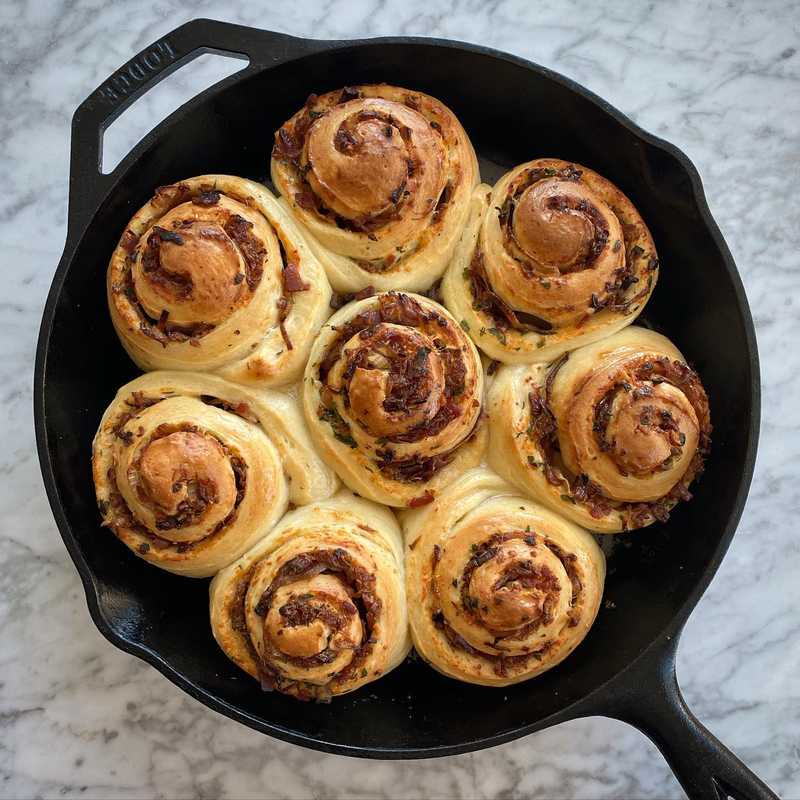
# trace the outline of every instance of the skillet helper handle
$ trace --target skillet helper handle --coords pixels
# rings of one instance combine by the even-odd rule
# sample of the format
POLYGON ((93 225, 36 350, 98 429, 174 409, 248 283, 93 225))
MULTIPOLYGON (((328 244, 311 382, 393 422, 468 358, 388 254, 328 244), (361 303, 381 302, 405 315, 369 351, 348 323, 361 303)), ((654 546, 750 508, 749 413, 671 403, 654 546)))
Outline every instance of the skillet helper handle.
POLYGON ((690 800, 779 800, 778 796, 713 735, 694 715, 685 703, 677 681, 675 669, 675 647, 677 643, 674 639, 668 644, 668 650, 658 658, 658 680, 653 680, 652 663, 640 680, 633 680, 627 693, 623 696, 614 716, 637 727, 655 743, 668 763, 690 800))
POLYGON ((69 233, 74 236, 91 218, 96 208, 114 184, 116 171, 102 175, 102 140, 105 129, 143 94, 177 69, 202 54, 213 53, 241 58, 250 62, 243 72, 250 73, 260 70, 265 64, 279 62, 303 52, 310 43, 287 35, 206 19, 196 19, 184 24, 143 49, 100 85, 77 109, 72 119, 69 207, 69 233))

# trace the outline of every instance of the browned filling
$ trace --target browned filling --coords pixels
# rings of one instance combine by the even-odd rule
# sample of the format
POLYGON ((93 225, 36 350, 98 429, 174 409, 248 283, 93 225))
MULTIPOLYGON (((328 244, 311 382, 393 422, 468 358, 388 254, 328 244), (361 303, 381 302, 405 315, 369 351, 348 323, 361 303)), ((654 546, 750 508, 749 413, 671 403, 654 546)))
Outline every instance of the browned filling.
MULTIPOLYGON (((548 320, 513 308, 494 292, 486 274, 483 254, 478 246, 464 275, 468 280, 475 310, 483 312, 493 320, 495 329, 502 332, 510 329, 523 333, 534 332, 544 335, 554 333, 554 326, 548 320)), ((646 255, 641 247, 634 245, 628 251, 624 264, 614 272, 613 280, 606 283, 601 294, 592 293, 587 305, 595 312, 605 309, 624 314, 630 313, 633 305, 647 296, 652 286, 653 274, 658 268, 658 258, 650 256, 646 264, 647 283, 640 291, 631 295, 630 288, 641 281, 633 262, 646 255)), ((599 212, 591 203, 564 197, 550 197, 547 206, 556 210, 575 208, 591 222, 594 236, 583 258, 570 268, 570 272, 591 268, 607 244, 609 232, 606 224, 599 212)), ((553 168, 537 168, 529 170, 525 177, 506 198, 499 210, 499 220, 507 243, 514 239, 512 224, 516 202, 525 190, 538 181, 547 178, 575 181, 580 179, 582 172, 571 165, 560 170, 553 168)), ((537 277, 532 266, 514 254, 512 248, 509 252, 519 261, 526 275, 532 279, 537 277)), ((618 241, 613 245, 616 252, 623 244, 618 241)), ((542 278, 543 285, 549 285, 549 280, 542 278)))
MULTIPOLYGON (((581 200, 564 196, 553 196, 548 198, 547 205, 550 210, 563 211, 570 209, 580 212, 592 224, 593 234, 592 240, 582 259, 570 267, 570 273, 590 268, 604 248, 609 236, 608 228, 597 208, 585 199, 581 200)), ((504 231, 506 242, 516 241, 513 231, 513 219, 517 203, 526 190, 541 180, 555 178, 563 181, 578 182, 583 173, 571 164, 561 169, 550 167, 529 169, 506 198, 499 211, 499 222, 504 231)), ((528 277, 533 277, 536 272, 532 264, 514 254, 513 257, 520 263, 528 277)))
MULTIPOLYGON (((311 94, 302 113, 293 125, 290 121, 276 132, 272 156, 292 166, 302 186, 301 191, 295 193, 294 200, 302 208, 313 211, 319 216, 329 220, 342 229, 363 233, 372 234, 391 221, 399 218, 403 200, 407 194, 404 181, 390 194, 391 205, 379 214, 367 215, 353 219, 343 217, 326 207, 305 178, 312 165, 301 160, 308 131, 315 120, 328 113, 326 109, 318 110, 314 108, 318 98, 311 94)), ((408 147, 413 147, 410 130, 404 125, 399 125, 391 115, 369 110, 357 112, 352 120, 345 120, 334 135, 334 148, 345 153, 356 153, 361 143, 352 131, 351 125, 359 121, 375 119, 383 122, 392 129, 396 129, 408 147)), ((407 178, 411 177, 415 168, 414 160, 409 160, 407 167, 407 178)), ((391 265, 375 262, 374 272, 382 271, 391 265)))
MULTIPOLYGON (((671 468, 675 459, 681 455, 686 439, 672 413, 667 409, 659 409, 652 405, 645 405, 641 408, 638 424, 643 431, 658 430, 665 435, 671 447, 669 456, 656 468, 663 471, 671 468)), ((615 384, 603 397, 596 406, 593 430, 599 448, 604 452, 612 451, 612 443, 608 441, 607 430, 615 397, 621 392, 630 393, 637 399, 651 396, 653 392, 652 387, 647 384, 634 389, 628 381, 615 384)), ((621 475, 629 475, 621 466, 617 465, 621 475)))
POLYGON ((161 398, 146 397, 142 391, 134 391, 129 398, 125 399, 125 404, 133 410, 121 413, 117 418, 112 428, 114 435, 129 445, 133 442, 134 436, 132 431, 125 430, 125 425, 143 409, 160 402, 161 398))
POLYGON ((279 245, 283 267, 281 275, 282 281, 282 293, 278 301, 279 325, 283 340, 289 351, 293 350, 293 344, 285 327, 285 323, 293 307, 295 293, 307 291, 312 287, 303 279, 299 270, 299 253, 293 248, 290 252, 292 256, 288 256, 283 242, 279 235, 279 245))
MULTIPOLYGON (((327 207, 306 178, 313 165, 304 159, 305 144, 311 127, 316 120, 326 115, 330 109, 318 105, 318 95, 310 94, 302 112, 294 122, 289 121, 276 132, 272 156, 290 166, 301 188, 293 197, 297 205, 344 230, 367 234, 369 239, 376 239, 375 233, 388 224, 400 217, 408 194, 407 181, 420 169, 411 130, 388 113, 371 109, 360 110, 342 122, 334 135, 333 146, 337 151, 356 156, 363 144, 356 131, 356 124, 371 119, 385 125, 388 138, 396 130, 410 155, 406 163, 406 177, 389 193, 390 206, 378 213, 351 218, 344 217, 327 207)), ((359 266, 366 271, 375 274, 386 272, 398 261, 398 255, 392 254, 380 259, 358 261, 359 266)), ((449 182, 442 189, 433 208, 432 223, 438 222, 452 197, 453 188, 449 182)), ((351 87, 345 87, 338 103, 343 103, 361 97, 361 92, 351 87)), ((405 104, 419 111, 419 103, 413 97, 405 104)), ((431 127, 438 128, 438 123, 431 123, 431 127)))
POLYGON ((377 464, 382 473, 391 480, 407 483, 420 483, 429 481, 438 471, 451 462, 455 455, 453 451, 438 455, 425 457, 419 455, 404 459, 394 460, 394 452, 390 449, 376 451, 378 458, 377 464))
POLYGON ((523 177, 516 185, 512 193, 508 194, 499 210, 498 216, 500 224, 504 229, 508 229, 513 221, 513 215, 517 201, 528 188, 543 179, 556 178, 567 181, 579 181, 582 175, 582 171, 577 169, 571 164, 560 170, 550 167, 529 169, 523 177))
MULTIPOLYGON (((108 501, 101 503, 100 511, 104 525, 109 527, 117 536, 121 530, 128 530, 148 540, 139 544, 138 549, 142 554, 153 548, 161 550, 171 549, 179 553, 185 553, 198 544, 207 543, 211 537, 220 534, 235 521, 246 491, 247 479, 247 464, 222 441, 214 437, 222 448, 230 463, 236 487, 236 494, 233 510, 199 542, 172 542, 145 527, 134 516, 117 486, 116 473, 113 466, 108 469, 107 476, 110 486, 108 501)), ((167 515, 159 512, 156 516, 156 525, 158 532, 185 527, 196 521, 216 499, 215 487, 199 482, 192 489, 189 497, 179 505, 175 514, 167 515)), ((113 428, 114 434, 128 445, 133 442, 134 432, 123 429, 142 409, 158 403, 163 398, 147 398, 140 392, 135 392, 125 402, 134 410, 120 414, 113 428)), ((161 424, 152 433, 150 442, 176 432, 199 433, 200 427, 186 423, 178 425, 161 424)), ((150 500, 139 490, 139 495, 146 503, 150 500)), ((221 406, 222 401, 208 403, 221 406)), ((139 435, 143 434, 143 428, 139 427, 139 435)))
POLYGON ((211 395, 200 395, 199 399, 206 404, 236 415, 253 424, 259 424, 259 419, 246 402, 235 403, 231 403, 211 395))
MULTIPOLYGON (((128 265, 122 286, 114 287, 114 291, 123 293, 139 318, 139 329, 144 335, 157 341, 165 347, 171 342, 190 342, 197 345, 202 337, 214 329, 215 325, 202 322, 180 325, 169 321, 169 312, 164 310, 158 319, 151 318, 138 299, 130 266, 137 256, 136 249, 141 239, 127 229, 120 242, 127 255, 128 265)), ((141 250, 142 269, 152 283, 162 285, 177 298, 189 298, 193 289, 191 280, 185 274, 165 269, 161 261, 161 246, 165 241, 181 247, 185 243, 180 231, 193 224, 190 219, 177 223, 172 231, 156 225, 141 250)), ((263 276, 263 263, 266 253, 263 243, 252 234, 253 223, 236 214, 231 214, 224 226, 224 231, 237 247, 245 263, 244 279, 251 292, 255 291, 263 276)), ((204 190, 192 196, 185 183, 157 188, 156 197, 168 197, 173 207, 190 196, 193 204, 207 207, 218 204, 221 194, 218 190, 204 190)), ((214 235, 209 231, 205 231, 205 236, 214 235)))
POLYGON ((432 620, 437 629, 441 630, 450 645, 471 655, 485 660, 493 664, 495 674, 500 677, 507 677, 510 670, 524 669, 532 660, 540 661, 548 650, 552 647, 552 643, 548 643, 538 650, 518 655, 511 656, 491 654, 477 649, 471 645, 452 628, 446 620, 442 611, 438 610, 432 614, 432 620))
POLYGON ((175 342, 196 341, 215 328, 212 324, 205 323, 197 323, 190 325, 180 325, 169 322, 169 313, 165 310, 157 321, 150 317, 138 300, 134 284, 132 272, 129 268, 126 272, 123 292, 139 318, 139 329, 145 335, 157 341, 166 347, 169 342, 175 342))
POLYGON ((439 279, 428 289, 419 292, 419 294, 441 305, 444 305, 444 300, 441 291, 441 286, 442 280, 439 279))
POLYGON ((262 242, 252 234, 253 223, 237 214, 232 214, 224 226, 224 231, 237 246, 245 262, 245 278, 248 286, 252 292, 259 283, 263 274, 263 262, 266 255, 266 250, 262 242))
POLYGON ((352 350, 348 355, 343 377, 346 383, 358 368, 370 370, 369 355, 377 341, 391 356, 388 374, 388 391, 383 403, 384 410, 391 412, 409 411, 427 398, 430 390, 428 360, 434 350, 410 344, 400 332, 393 330, 377 331, 381 322, 407 326, 430 333, 434 348, 444 367, 444 395, 446 400, 431 419, 404 432, 379 439, 381 449, 376 451, 376 464, 383 474, 392 479, 409 483, 427 481, 453 458, 454 451, 429 457, 417 456, 397 460, 391 444, 417 442, 439 433, 462 414, 462 408, 456 400, 465 392, 467 370, 462 349, 448 345, 444 338, 450 322, 436 311, 426 310, 412 298, 404 294, 391 292, 379 297, 377 306, 360 313, 340 328, 319 365, 319 379, 323 385, 322 402, 318 410, 318 418, 330 423, 334 437, 353 448, 357 446, 348 422, 343 419, 331 402, 333 394, 339 394, 345 407, 350 406, 347 385, 337 390, 327 385, 327 377, 333 365, 341 358, 344 344, 358 334, 365 340, 365 348, 352 350))
MULTIPOLYGON (((332 598, 326 596, 324 603, 318 602, 315 595, 301 595, 283 606, 279 612, 287 627, 305 625, 317 618, 323 618, 333 631, 341 630, 350 615, 359 614, 363 631, 363 637, 346 668, 331 677, 325 686, 290 679, 282 674, 276 659, 288 661, 301 667, 311 667, 333 662, 339 653, 328 648, 313 656, 290 656, 284 653, 268 652, 256 656, 263 689, 267 691, 277 690, 303 700, 327 701, 338 687, 351 680, 361 669, 376 645, 373 634, 382 609, 382 603, 376 592, 376 577, 357 564, 344 548, 310 551, 294 557, 281 566, 272 582, 259 599, 254 611, 265 619, 272 605, 275 593, 280 587, 320 574, 336 574, 347 586, 350 600, 332 607, 332 598)), ((238 593, 229 612, 232 621, 244 623, 243 605, 247 587, 238 593)), ((242 635, 247 637, 246 624, 242 635)))
MULTIPOLYGON (((702 475, 705 459, 710 449, 710 424, 707 399, 698 375, 684 363, 663 357, 647 361, 635 370, 631 377, 634 382, 622 381, 615 383, 596 405, 593 430, 599 449, 606 452, 611 448, 606 436, 613 399, 618 392, 635 392, 639 398, 648 396, 653 392, 650 384, 669 383, 682 391, 696 410, 701 427, 697 450, 681 480, 662 499, 646 502, 622 502, 606 496, 601 486, 591 481, 586 474, 573 475, 566 468, 560 456, 556 422, 549 404, 550 389, 556 373, 566 360, 566 354, 550 368, 543 391, 535 389, 529 393, 529 417, 527 435, 543 456, 542 463, 529 456, 530 467, 542 470, 548 482, 563 489, 562 500, 585 506, 593 518, 600 519, 615 511, 622 514, 624 529, 639 528, 655 520, 665 522, 669 517, 669 513, 679 501, 689 500, 692 496, 688 488, 691 482, 702 475)), ((670 467, 674 458, 680 455, 685 440, 669 411, 662 411, 646 405, 639 424, 658 428, 669 436, 672 446, 670 457, 656 468, 662 471, 670 467)))
POLYGON ((375 294, 375 290, 374 286, 370 285, 363 289, 353 293, 338 294, 334 292, 331 296, 330 305, 332 309, 337 310, 350 302, 368 298, 375 294))
POLYGON ((470 265, 465 271, 468 278, 473 300, 473 308, 477 311, 481 311, 491 317, 496 328, 500 331, 514 330, 525 333, 530 332, 535 332, 546 335, 553 332, 553 325, 546 320, 525 312, 516 311, 496 294, 491 287, 485 269, 483 252, 477 247, 473 256, 470 265))
POLYGON ((205 190, 200 192, 197 196, 193 197, 191 202, 196 205, 204 207, 210 207, 217 204, 220 199, 222 193, 217 190, 205 190))
MULTIPOLYGON (((519 538, 530 547, 545 546, 560 560, 571 582, 572 590, 569 626, 573 627, 578 624, 580 594, 583 589, 577 567, 576 555, 566 553, 551 540, 539 537, 529 530, 494 534, 479 545, 473 547, 472 554, 459 578, 452 579, 453 586, 458 587, 462 610, 466 615, 479 623, 479 603, 470 593, 471 580, 476 569, 497 557, 502 543, 519 538)), ((510 634, 495 636, 492 643, 495 647, 504 641, 522 640, 538 628, 553 622, 558 581, 549 570, 535 563, 533 558, 510 563, 493 587, 495 591, 512 583, 541 591, 546 597, 541 614, 510 634)), ((488 653, 474 647, 449 625, 441 608, 435 608, 432 614, 433 623, 443 634, 451 646, 492 663, 496 675, 506 677, 509 671, 524 667, 532 660, 540 660, 555 643, 550 639, 535 651, 512 656, 488 653)), ((433 575, 441 556, 441 549, 435 545, 431 556, 433 575)), ((431 590, 438 599, 439 588, 435 579, 431 590)))

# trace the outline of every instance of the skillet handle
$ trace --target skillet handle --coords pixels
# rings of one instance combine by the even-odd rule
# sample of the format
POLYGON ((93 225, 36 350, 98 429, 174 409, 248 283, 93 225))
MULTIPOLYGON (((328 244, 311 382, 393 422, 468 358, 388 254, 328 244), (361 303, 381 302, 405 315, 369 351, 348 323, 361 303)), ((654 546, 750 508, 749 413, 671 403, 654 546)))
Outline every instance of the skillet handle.
POLYGON ((142 50, 100 85, 77 109, 72 120, 69 207, 69 234, 74 237, 91 218, 96 208, 115 183, 120 167, 108 174, 102 174, 102 140, 105 129, 143 94, 177 69, 202 54, 215 53, 249 60, 249 65, 236 76, 260 71, 266 64, 274 64, 313 50, 316 43, 282 34, 206 19, 195 19, 177 28, 142 50))
POLYGON ((685 703, 677 681, 675 666, 677 637, 666 643, 666 649, 655 656, 656 665, 646 657, 639 673, 636 668, 626 681, 627 690, 623 692, 616 709, 610 715, 636 726, 656 744, 688 796, 692 800, 779 800, 778 796, 713 735, 694 715, 685 703))

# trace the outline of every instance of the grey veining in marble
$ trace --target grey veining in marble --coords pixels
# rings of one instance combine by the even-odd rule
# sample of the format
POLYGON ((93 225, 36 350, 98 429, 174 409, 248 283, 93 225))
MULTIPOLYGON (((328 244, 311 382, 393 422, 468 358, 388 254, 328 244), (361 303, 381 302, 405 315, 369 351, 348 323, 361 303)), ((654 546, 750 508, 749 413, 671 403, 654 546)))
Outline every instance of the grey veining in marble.
MULTIPOLYGON (((308 36, 339 38, 396 34, 432 35, 481 43, 530 58, 574 78, 633 117, 640 125, 678 144, 699 167, 711 207, 741 270, 757 324, 764 384, 762 440, 754 484, 738 534, 717 576, 688 624, 679 653, 679 675, 688 701, 707 726, 788 799, 800 797, 800 542, 798 535, 800 440, 797 417, 800 392, 800 210, 800 6, 795 2, 612 2, 383 0, 337 0, 313 5, 297 2, 150 2, 5 0, 0 6, 0 235, 5 292, 0 299, 0 403, 4 420, 0 468, 0 795, 7 797, 374 797, 549 798, 680 797, 682 792, 654 747, 634 729, 602 718, 577 721, 489 751, 419 764, 359 762, 317 754, 263 737, 202 707, 145 665, 111 647, 92 626, 76 572, 68 559, 45 499, 34 447, 31 390, 32 363, 41 309, 65 236, 69 122, 77 103, 133 53, 192 16, 208 16, 308 36)), ((112 137, 118 158, 156 120, 197 89, 197 76, 210 80, 220 70, 214 59, 181 72, 155 96, 143 98, 112 137)))

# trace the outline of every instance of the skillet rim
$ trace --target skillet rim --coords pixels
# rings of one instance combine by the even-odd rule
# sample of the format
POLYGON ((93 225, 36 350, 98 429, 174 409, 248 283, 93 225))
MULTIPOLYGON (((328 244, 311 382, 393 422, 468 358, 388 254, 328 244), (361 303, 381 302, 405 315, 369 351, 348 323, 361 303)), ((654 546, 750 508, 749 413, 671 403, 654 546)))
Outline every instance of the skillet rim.
MULTIPOLYGON (((269 63, 254 62, 193 97, 152 129, 108 175, 102 175, 104 185, 88 219, 77 221, 72 207, 74 184, 81 179, 70 165, 70 205, 65 246, 49 290, 42 317, 36 351, 33 393, 37 451, 48 500, 61 536, 82 581, 90 615, 99 632, 118 649, 142 659, 192 697, 218 713, 278 739, 326 753, 387 760, 428 758, 460 754, 498 745, 573 718, 612 712, 612 704, 606 696, 609 687, 625 682, 625 677, 654 656, 673 657, 683 626, 715 574, 729 546, 742 514, 754 471, 760 423, 760 371, 754 324, 741 278, 719 228, 710 211, 698 171, 686 154, 673 144, 646 131, 611 104, 573 80, 526 59, 485 46, 452 40, 422 37, 379 37, 348 40, 318 40, 198 18, 182 26, 221 25, 242 31, 251 36, 271 36, 297 45, 298 51, 269 63), (241 710, 198 686, 188 676, 171 666, 155 649, 125 638, 111 626, 104 616, 95 577, 78 548, 56 482, 45 425, 45 373, 55 311, 78 245, 89 230, 99 208, 148 148, 167 135, 178 120, 240 81, 277 66, 330 51, 381 45, 418 45, 469 52, 517 65, 557 84, 598 107, 639 140, 672 156, 688 175, 697 212, 722 257, 744 331, 750 377, 750 417, 747 421, 747 445, 737 490, 713 554, 680 608, 634 660, 576 701, 529 724, 452 745, 367 747, 328 741, 278 725, 241 710)), ((93 91, 73 115, 72 140, 74 146, 78 118, 96 96, 93 91)), ((210 51, 214 48, 198 47, 190 56, 210 51)), ((181 27, 161 36, 166 39, 181 27)))

